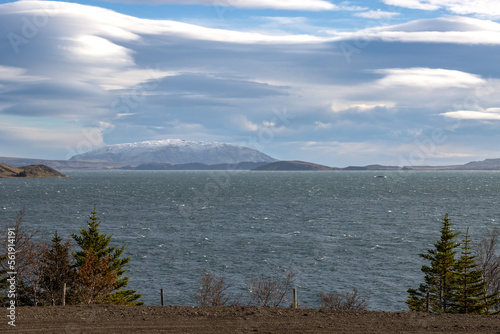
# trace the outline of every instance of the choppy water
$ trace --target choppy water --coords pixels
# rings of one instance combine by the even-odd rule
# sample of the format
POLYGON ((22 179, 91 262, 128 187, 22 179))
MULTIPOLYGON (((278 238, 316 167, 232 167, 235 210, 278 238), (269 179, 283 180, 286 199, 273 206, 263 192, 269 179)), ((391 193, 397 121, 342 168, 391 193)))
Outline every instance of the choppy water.
POLYGON ((459 231, 470 226, 473 239, 481 236, 487 227, 499 226, 500 172, 267 172, 119 171, 66 171, 70 178, 40 179, 0 179, 0 218, 4 221, 11 220, 18 209, 25 207, 27 224, 41 229, 48 236, 56 230, 62 235, 76 233, 84 226, 95 202, 101 222, 101 231, 112 235, 116 245, 126 244, 126 255, 132 258, 127 271, 131 277, 129 287, 140 291, 147 305, 159 305, 161 288, 165 288, 166 304, 195 304, 189 294, 195 293, 197 281, 202 270, 224 271, 235 295, 246 293, 246 283, 252 275, 271 274, 277 271, 292 270, 296 272, 300 306, 319 307, 318 293, 350 290, 354 287, 370 298, 369 308, 373 310, 396 311, 406 310, 405 301, 408 287, 417 287, 422 279, 420 268, 422 261, 417 255, 432 245, 439 236, 440 221, 447 211, 459 231), (374 178, 382 173, 388 178, 374 178))

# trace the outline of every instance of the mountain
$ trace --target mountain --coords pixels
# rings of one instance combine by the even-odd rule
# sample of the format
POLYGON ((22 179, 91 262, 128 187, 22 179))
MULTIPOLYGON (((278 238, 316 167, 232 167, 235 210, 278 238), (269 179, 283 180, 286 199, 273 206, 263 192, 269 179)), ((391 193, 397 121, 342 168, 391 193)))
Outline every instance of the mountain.
POLYGON ((67 176, 47 166, 43 165, 33 165, 18 167, 14 167, 4 164, 0 164, 0 178, 8 178, 25 177, 29 178, 50 177, 65 177, 67 176))
POLYGON ((251 170, 258 167, 269 164, 266 162, 242 162, 235 164, 211 164, 193 163, 181 164, 159 163, 150 163, 142 164, 138 166, 134 167, 130 166, 124 167, 121 169, 130 170, 251 170))
POLYGON ((301 161, 278 161, 253 169, 255 171, 327 171, 336 170, 336 168, 326 166, 312 163, 301 161))
POLYGON ((120 162, 132 164, 138 164, 158 162, 162 163, 179 164, 191 163, 214 164, 228 163, 233 164, 241 162, 273 162, 277 160, 258 151, 245 147, 221 143, 209 142, 188 141, 176 139, 168 139, 157 141, 148 141, 133 143, 111 145, 96 149, 86 153, 73 156, 69 161, 88 161, 111 162, 120 162))
POLYGON ((500 168, 500 159, 485 159, 487 160, 480 161, 476 161, 470 162, 462 166, 464 168, 472 168, 482 170, 499 170, 500 168))

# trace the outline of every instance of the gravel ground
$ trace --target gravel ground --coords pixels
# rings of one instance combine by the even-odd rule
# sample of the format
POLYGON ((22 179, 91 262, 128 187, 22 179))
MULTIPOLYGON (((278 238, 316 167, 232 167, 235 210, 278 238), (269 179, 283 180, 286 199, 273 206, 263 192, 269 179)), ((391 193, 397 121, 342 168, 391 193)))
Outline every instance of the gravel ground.
MULTIPOLYGON (((4 316, 0 329, 0 333, 55 333, 59 334, 116 333, 203 333, 211 334, 236 333, 362 333, 488 333, 500 334, 500 316, 449 315, 359 311, 344 312, 309 309, 266 308, 233 306, 229 307, 149 306, 136 307, 103 305, 24 308, 16 309, 16 328, 7 324, 8 318, 4 316)), ((4 309, 5 316, 8 310, 4 309)))

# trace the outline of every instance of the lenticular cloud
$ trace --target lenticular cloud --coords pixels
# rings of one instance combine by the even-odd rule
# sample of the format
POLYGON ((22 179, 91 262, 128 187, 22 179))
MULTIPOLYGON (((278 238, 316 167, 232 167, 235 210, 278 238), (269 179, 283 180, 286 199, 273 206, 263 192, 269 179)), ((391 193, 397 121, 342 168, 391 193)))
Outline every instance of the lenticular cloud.
POLYGON ((162 4, 194 4, 221 7, 250 8, 270 9, 289 10, 318 11, 339 9, 337 6, 327 1, 319 0, 148 0, 144 1, 132 0, 117 0, 113 2, 139 3, 162 4))

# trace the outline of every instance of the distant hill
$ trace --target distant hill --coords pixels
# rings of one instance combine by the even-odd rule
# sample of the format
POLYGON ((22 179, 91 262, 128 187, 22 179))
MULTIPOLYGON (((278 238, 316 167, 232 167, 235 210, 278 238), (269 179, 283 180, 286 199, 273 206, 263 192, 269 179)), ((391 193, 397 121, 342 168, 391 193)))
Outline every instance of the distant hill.
POLYGON ((434 166, 406 166, 402 167, 398 166, 386 166, 374 164, 365 166, 352 166, 341 168, 332 167, 301 161, 280 161, 271 163, 254 169, 255 170, 281 171, 304 170, 314 171, 319 170, 326 171, 330 170, 347 171, 387 171, 436 170, 500 170, 500 159, 487 159, 483 161, 475 161, 462 165, 434 166))
POLYGON ((80 170, 85 169, 93 170, 114 169, 145 170, 239 170, 320 170, 369 171, 384 171, 437 170, 500 170, 500 159, 488 159, 481 161, 474 161, 461 165, 433 166, 386 166, 373 164, 365 166, 351 166, 344 168, 331 167, 302 161, 277 161, 266 155, 262 155, 274 161, 256 161, 250 160, 245 162, 231 163, 202 163, 198 162, 180 163, 171 163, 159 162, 141 163, 109 161, 53 160, 32 159, 8 157, 0 157, 0 164, 4 164, 9 166, 18 168, 28 165, 44 165, 56 169, 76 169, 80 170))
POLYGON ((190 163, 213 164, 220 164, 224 163, 235 164, 242 162, 273 162, 277 160, 269 156, 256 150, 245 147, 228 144, 211 142, 188 141, 176 139, 168 139, 157 141, 149 141, 134 143, 111 145, 96 149, 86 153, 73 156, 69 161, 118 162, 132 164, 157 163, 183 164, 190 163))
POLYGON ((470 168, 482 170, 500 170, 500 159, 485 159, 487 160, 480 161, 476 161, 470 162, 462 166, 465 168, 470 168))
POLYGON ((0 164, 0 178, 9 178, 24 177, 29 178, 52 177, 65 177, 67 176, 47 166, 43 165, 33 165, 18 167, 14 167, 4 164, 0 164))
POLYGON ((328 171, 335 170, 335 168, 317 164, 301 161, 278 161, 253 169, 255 171, 328 171))
POLYGON ((345 170, 351 171, 360 170, 401 170, 402 168, 398 166, 386 166, 374 164, 375 165, 359 166, 350 166, 342 169, 345 170))

